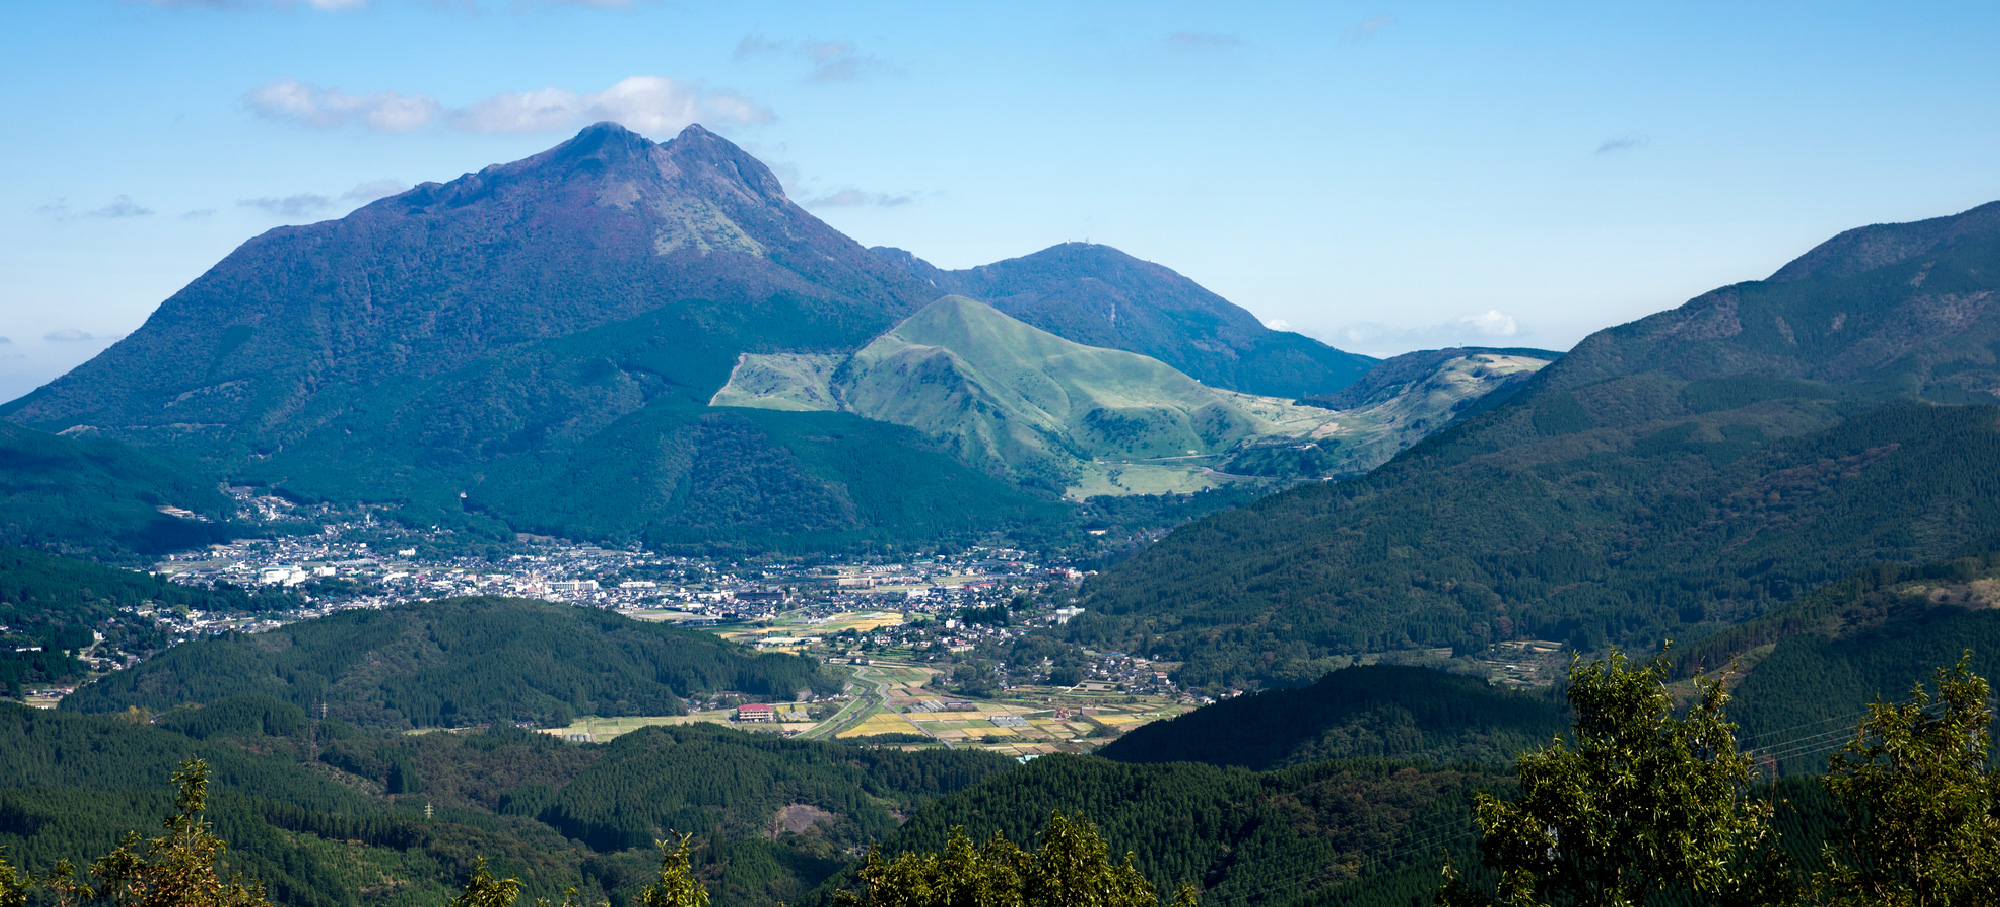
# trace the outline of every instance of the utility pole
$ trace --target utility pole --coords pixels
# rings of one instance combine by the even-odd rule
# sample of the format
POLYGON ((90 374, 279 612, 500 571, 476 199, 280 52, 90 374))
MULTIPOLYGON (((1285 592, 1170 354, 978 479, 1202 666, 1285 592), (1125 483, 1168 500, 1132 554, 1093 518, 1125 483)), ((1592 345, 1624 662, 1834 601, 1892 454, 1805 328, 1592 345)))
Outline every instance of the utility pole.
POLYGON ((433 815, 433 808, 432 804, 427 802, 424 809, 425 816, 427 820, 431 819, 433 815))

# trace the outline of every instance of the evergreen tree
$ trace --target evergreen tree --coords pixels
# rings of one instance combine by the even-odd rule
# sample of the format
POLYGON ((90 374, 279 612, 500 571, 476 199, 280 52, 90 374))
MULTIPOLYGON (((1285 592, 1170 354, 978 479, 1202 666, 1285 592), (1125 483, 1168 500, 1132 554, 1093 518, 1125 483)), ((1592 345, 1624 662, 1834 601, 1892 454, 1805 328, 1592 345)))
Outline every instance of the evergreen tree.
POLYGON ((660 875, 657 882, 642 889, 636 901, 638 907, 707 907, 708 895, 693 877, 690 858, 690 834, 682 834, 677 845, 670 849, 666 841, 658 842, 662 852, 660 875))
POLYGON ((98 902, 119 907, 271 907, 260 884, 235 877, 223 881, 214 864, 228 845, 214 834, 205 814, 210 767, 204 760, 191 757, 171 777, 178 788, 174 813, 163 821, 164 834, 143 843, 136 833, 130 833, 118 848, 93 864, 91 872, 98 880, 96 885, 76 879, 68 863, 60 863, 47 883, 65 907, 98 902))

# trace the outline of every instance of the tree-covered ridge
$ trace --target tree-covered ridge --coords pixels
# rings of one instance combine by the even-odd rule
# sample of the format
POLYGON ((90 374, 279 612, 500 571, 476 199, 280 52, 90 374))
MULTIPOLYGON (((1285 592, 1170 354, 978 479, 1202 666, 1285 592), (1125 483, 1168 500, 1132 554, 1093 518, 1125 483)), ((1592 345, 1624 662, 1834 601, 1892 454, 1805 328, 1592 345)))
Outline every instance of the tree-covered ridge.
POLYGON ((0 625, 8 628, 0 633, 0 690, 24 683, 43 683, 80 679, 87 667, 75 657, 96 642, 95 633, 104 636, 100 653, 108 657, 120 651, 141 655, 166 644, 149 619, 121 612, 146 606, 222 612, 251 612, 296 605, 291 596, 229 588, 197 588, 171 584, 165 578, 26 549, 0 546, 0 625))
POLYGON ((64 710, 88 713, 117 712, 134 706, 161 712, 185 703, 203 703, 237 695, 262 694, 303 707, 325 704, 327 714, 363 726, 397 729, 525 721, 560 727, 577 715, 669 715, 682 713, 681 696, 723 689, 781 698, 834 683, 811 660, 791 655, 756 654, 706 634, 638 621, 607 611, 519 599, 472 597, 423 602, 378 610, 349 610, 256 634, 232 634, 182 644, 140 666, 98 679, 63 700, 64 710))
POLYGON ((307 907, 357 907, 361 904, 436 907, 484 855, 497 873, 520 878, 529 895, 550 897, 576 887, 587 904, 634 895, 659 859, 652 842, 677 829, 697 835, 699 877, 729 903, 762 904, 795 899, 850 863, 853 854, 927 802, 1014 766, 1008 758, 982 752, 901 752, 784 739, 703 725, 642 731, 605 745, 577 744, 503 725, 469 733, 406 734, 359 729, 337 719, 317 721, 296 706, 265 697, 243 696, 167 712, 152 727, 126 718, 0 707, 0 763, 23 768, 18 781, 0 781, 0 842, 14 862, 40 874, 62 859, 80 860, 112 848, 123 830, 146 827, 166 799, 166 772, 191 755, 209 761, 217 788, 214 821, 233 849, 225 863, 267 882, 277 903, 307 907))
POLYGON ((70 438, 0 420, 0 543, 118 560, 221 541, 231 537, 223 524, 233 509, 214 481, 168 455, 138 449, 96 433, 70 438), (171 517, 159 509, 167 505, 201 517, 204 521, 171 517))
POLYGON ((1141 726, 1098 751, 1104 758, 1135 763, 1190 761, 1262 770, 1333 759, 1367 757, 1442 763, 1479 762, 1501 766, 1519 752, 1546 742, 1567 727, 1560 706, 1543 695, 1502 690, 1478 679, 1413 667, 1374 665, 1335 670, 1308 687, 1257 692, 1211 704, 1176 718, 1141 726))
POLYGON ((1137 866, 1157 891, 1171 891, 1188 882, 1200 889, 1202 904, 1243 905, 1338 897, 1342 903, 1403 905, 1409 896, 1395 877, 1403 870, 1435 880, 1439 854, 1456 847, 1462 861, 1470 843, 1471 795, 1477 789, 1508 784, 1498 769, 1420 767, 1381 759, 1323 762, 1263 773, 1191 763, 1136 765, 1089 757, 1056 755, 1039 757, 1021 768, 942 799, 918 813, 882 843, 885 856, 943 849, 956 826, 977 842, 997 833, 1013 841, 1031 840, 1053 811, 1083 815, 1099 829, 1111 853, 1135 853, 1137 866))

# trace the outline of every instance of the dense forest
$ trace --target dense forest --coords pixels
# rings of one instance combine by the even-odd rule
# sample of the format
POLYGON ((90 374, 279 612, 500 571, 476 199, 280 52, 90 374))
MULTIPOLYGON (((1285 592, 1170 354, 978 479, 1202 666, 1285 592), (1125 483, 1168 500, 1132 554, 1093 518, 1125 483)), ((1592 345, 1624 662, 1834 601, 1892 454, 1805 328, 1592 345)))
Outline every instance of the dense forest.
POLYGON ((1568 726, 1560 706, 1544 693, 1506 692, 1477 679, 1420 668, 1378 665, 1338 669, 1308 687, 1257 692, 1219 702, 1170 720, 1145 725, 1118 738, 1098 752, 1104 758, 1137 763, 1190 761, 1263 770, 1332 759, 1367 757, 1445 763, 1468 762, 1505 765, 1516 753, 1545 743, 1568 726))
POLYGON ((244 531, 225 522, 234 509, 214 480, 169 452, 137 449, 107 437, 86 434, 80 438, 43 432, 0 420, 0 545, 15 545, 121 561, 221 541, 244 531), (198 516, 199 520, 170 516, 159 509, 167 505, 198 516))
POLYGON ((228 634, 182 644, 133 669, 111 674, 63 699, 63 710, 86 713, 120 712, 135 707, 157 712, 244 694, 263 694, 304 707, 324 706, 326 714, 358 725, 397 729, 522 722, 561 727, 580 715, 681 715, 681 698, 698 693, 728 691, 785 699, 810 690, 829 691, 839 684, 809 659, 793 655, 757 654, 708 634, 639 621, 603 610, 520 599, 473 597, 422 602, 376 610, 349 610, 252 635, 228 634))

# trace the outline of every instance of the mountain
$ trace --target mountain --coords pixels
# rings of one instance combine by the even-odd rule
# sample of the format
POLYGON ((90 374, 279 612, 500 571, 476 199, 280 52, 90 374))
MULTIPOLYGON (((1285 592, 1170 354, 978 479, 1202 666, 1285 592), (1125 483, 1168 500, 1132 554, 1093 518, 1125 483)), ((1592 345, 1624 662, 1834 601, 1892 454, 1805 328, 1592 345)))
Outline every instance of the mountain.
POLYGON ((973 299, 947 295, 852 354, 746 354, 710 405, 793 411, 838 410, 918 429, 962 460, 1023 484, 1064 491, 1072 497, 1192 491, 1242 479, 1243 475, 1309 476, 1363 472, 1449 422, 1455 409, 1471 405, 1491 389, 1517 383, 1547 361, 1503 354, 1466 354, 1435 360, 1424 379, 1388 387, 1355 409, 1336 411, 1207 387, 1148 355, 1079 344, 1025 324, 973 299))
POLYGON ((1562 707, 1547 696, 1503 690, 1478 679, 1415 667, 1365 664, 1331 672, 1311 686, 1255 692, 1210 704, 1169 720, 1143 725, 1098 750, 1101 757, 1132 763, 1198 762, 1263 770, 1325 760, 1364 757, 1443 763, 1481 762, 1497 766, 1510 764, 1517 753, 1543 745, 1569 728, 1562 707))
POLYGON ((63 710, 85 713, 120 712, 135 706, 157 711, 255 693, 306 707, 323 703, 328 715, 365 726, 400 729, 521 721, 564 727, 574 715, 681 715, 681 697, 724 690, 788 699, 802 691, 834 684, 810 661, 796 656, 756 654, 714 636, 626 618, 613 612, 526 600, 484 597, 437 600, 377 610, 349 610, 252 635, 232 635, 188 642, 130 669, 99 678, 62 700, 63 710))
POLYGON ((1085 346, 1037 329, 966 297, 947 295, 849 356, 746 356, 711 405, 803 409, 839 409, 875 420, 909 426, 941 439, 959 459, 1013 479, 1081 496, 1143 485, 1146 491, 1191 490, 1218 482, 1205 468, 1206 459, 1230 452, 1248 439, 1273 436, 1294 438, 1336 428, 1330 412, 1208 388, 1158 360, 1126 351, 1085 346))
POLYGON ((1990 207, 1911 228, 1935 239, 1914 255, 1857 257, 1848 239, 1803 257, 1813 268, 1787 266, 1794 279, 1746 282, 1704 294, 1678 309, 1593 334, 1496 408, 1428 438, 1363 479, 1303 487, 1183 528, 1086 585, 1085 614, 1064 628, 1077 640, 1182 662, 1182 680, 1199 684, 1308 683, 1347 655, 1447 645, 1464 654, 1518 638, 1556 640, 1588 652, 1611 643, 1644 650, 1667 638, 1694 639, 1757 616, 1872 562, 1914 562, 1996 546, 2000 523, 2000 410, 1993 407, 2000 311, 1987 305, 2000 287, 2000 233, 1990 228, 1990 207))
POLYGON ((965 468, 909 431, 848 417, 768 418, 706 409, 742 352, 853 351, 935 298, 935 293, 791 203, 768 169, 736 146, 694 125, 662 145, 606 122, 544 153, 378 201, 335 221, 277 228, 253 239, 162 304, 139 330, 58 380, 0 409, 21 424, 192 452, 210 470, 302 498, 401 502, 404 520, 665 543, 833 545, 871 539, 921 539, 1055 519, 1046 502, 965 468), (884 487, 877 462, 933 484, 884 487))
POLYGON ((1021 321, 1074 342, 1150 355, 1210 387, 1290 399, 1335 391, 1357 380, 1377 360, 1332 348, 1303 335, 1270 329, 1247 311, 1168 268, 1140 260, 1109 247, 1084 243, 1066 243, 1023 257, 957 271, 944 271, 903 250, 878 246, 870 251, 939 292, 975 298, 1021 321))
POLYGON ((233 534, 224 524, 235 508, 212 479, 204 479, 197 469, 168 454, 145 451, 87 431, 79 437, 56 435, 0 420, 0 544, 23 545, 120 561, 225 540, 233 534))

